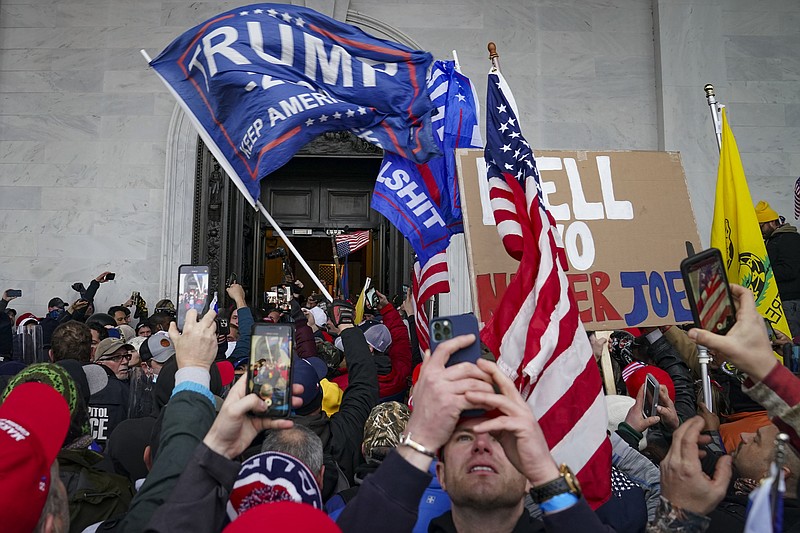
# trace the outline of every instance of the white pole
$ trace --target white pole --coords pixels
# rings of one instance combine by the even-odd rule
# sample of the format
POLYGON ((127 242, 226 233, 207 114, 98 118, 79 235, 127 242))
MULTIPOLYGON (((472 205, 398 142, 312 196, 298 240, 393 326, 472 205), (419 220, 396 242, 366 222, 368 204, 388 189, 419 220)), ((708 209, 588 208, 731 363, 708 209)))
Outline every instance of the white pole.
POLYGON ((705 84, 704 89, 711 113, 716 138, 719 150, 721 150, 721 129, 720 106, 716 100, 714 88, 712 84, 705 84))
POLYGON ((149 64, 152 60, 147 52, 143 49, 141 49, 140 52, 147 62, 149 64))
POLYGON ((456 71, 460 73, 461 71, 460 63, 458 58, 457 51, 453 49, 452 53, 455 65, 455 67, 456 71))
POLYGON ((323 295, 331 302, 333 298, 301 255, 283 231, 265 208, 260 201, 256 201, 256 206, 279 235, 307 273, 320 290, 323 295))

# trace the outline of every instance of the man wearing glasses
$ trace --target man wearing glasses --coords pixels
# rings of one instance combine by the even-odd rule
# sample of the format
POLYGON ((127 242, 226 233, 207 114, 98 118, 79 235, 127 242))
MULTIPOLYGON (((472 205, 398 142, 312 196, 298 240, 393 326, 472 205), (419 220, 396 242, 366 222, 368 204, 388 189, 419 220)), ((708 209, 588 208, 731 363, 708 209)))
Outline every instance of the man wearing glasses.
POLYGON ((107 377, 107 384, 92 394, 89 401, 89 410, 90 424, 93 438, 99 445, 104 447, 108 437, 117 425, 128 417, 129 391, 128 380, 129 364, 133 347, 120 339, 111 337, 101 340, 95 351, 94 362, 105 370, 107 377))

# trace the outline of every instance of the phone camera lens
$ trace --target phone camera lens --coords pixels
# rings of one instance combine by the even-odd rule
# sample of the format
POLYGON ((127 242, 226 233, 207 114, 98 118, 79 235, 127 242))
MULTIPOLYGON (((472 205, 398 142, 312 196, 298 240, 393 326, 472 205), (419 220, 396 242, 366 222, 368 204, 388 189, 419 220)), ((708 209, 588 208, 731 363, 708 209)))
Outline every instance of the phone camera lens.
POLYGON ((441 322, 434 322, 433 325, 434 330, 436 331, 440 331, 442 327, 442 326, 441 322))

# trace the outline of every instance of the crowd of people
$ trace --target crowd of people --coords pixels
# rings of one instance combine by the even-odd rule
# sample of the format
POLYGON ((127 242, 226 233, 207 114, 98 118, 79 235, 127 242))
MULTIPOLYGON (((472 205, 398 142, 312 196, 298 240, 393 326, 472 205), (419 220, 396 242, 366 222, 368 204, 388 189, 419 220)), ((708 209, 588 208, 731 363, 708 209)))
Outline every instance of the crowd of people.
MULTIPOLYGON (((4 532, 270 531, 421 532, 633 531, 743 531, 749 494, 768 474, 778 432, 788 433, 791 447, 783 466, 786 478, 784 531, 800 531, 800 509, 796 500, 800 473, 800 380, 774 356, 794 341, 781 334, 771 341, 748 289, 732 285, 738 322, 725 336, 677 326, 614 331, 607 342, 614 369, 614 390, 606 390, 612 448, 611 497, 600 506, 590 506, 568 465, 556 463, 533 413, 485 348, 479 362, 447 365, 450 355, 479 341, 470 334, 442 342, 431 354, 420 354, 410 297, 396 306, 380 293, 359 324, 351 302, 304 295, 298 288, 289 308, 250 308, 241 284, 228 286, 227 332, 213 309, 201 317, 190 309, 182 332, 177 330, 172 302, 160 301, 149 315, 143 302, 131 300, 100 313, 94 307, 96 294, 110 273, 102 273, 71 306, 53 297, 43 318, 12 310, 13 293, 4 292, 0 301, 0 507, 4 532), (287 417, 265 416, 272 403, 247 389, 254 323, 290 323, 294 331, 290 375, 284 363, 273 385, 291 388, 291 414, 287 417), (697 344, 708 347, 712 352, 713 406, 703 404, 697 344), (644 413, 647 376, 659 382, 657 412, 644 413)), ((599 360, 606 341, 589 332, 589 341, 599 360)), ((256 353, 254 376, 269 371, 256 353)))

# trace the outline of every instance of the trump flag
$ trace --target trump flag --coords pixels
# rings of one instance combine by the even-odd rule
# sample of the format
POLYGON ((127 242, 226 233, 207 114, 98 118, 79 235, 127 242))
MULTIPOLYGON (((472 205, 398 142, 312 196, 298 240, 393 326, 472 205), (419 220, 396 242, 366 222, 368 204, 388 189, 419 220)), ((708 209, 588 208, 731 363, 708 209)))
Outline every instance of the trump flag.
POLYGON ((421 163, 438 154, 431 131, 430 116, 432 106, 425 87, 426 71, 432 60, 431 54, 370 36, 357 28, 332 19, 310 9, 284 4, 254 4, 226 12, 191 29, 176 39, 150 63, 191 118, 206 143, 240 189, 246 188, 254 203, 260 195, 260 180, 286 163, 302 146, 324 132, 348 130, 383 149, 421 163))

